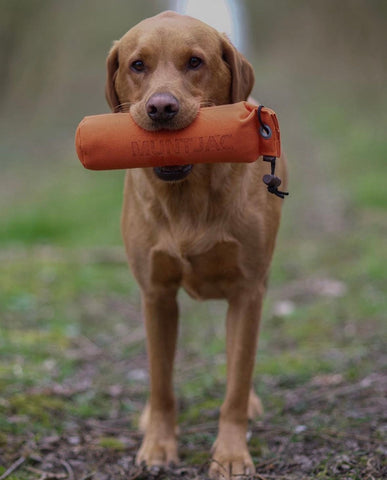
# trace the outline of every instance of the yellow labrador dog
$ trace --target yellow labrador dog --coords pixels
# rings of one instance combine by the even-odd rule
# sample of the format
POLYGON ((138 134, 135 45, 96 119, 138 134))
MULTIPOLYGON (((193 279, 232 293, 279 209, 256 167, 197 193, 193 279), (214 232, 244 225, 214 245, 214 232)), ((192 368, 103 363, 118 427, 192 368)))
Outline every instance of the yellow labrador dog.
MULTIPOLYGON (((280 219, 281 199, 268 193, 261 180, 269 166, 260 159, 251 164, 204 164, 129 170, 126 175, 122 217, 122 231, 130 267, 141 288, 150 370, 150 396, 139 423, 145 434, 136 462, 152 466, 161 466, 178 461, 175 399, 173 389, 173 370, 178 324, 177 292, 181 286, 196 299, 225 298, 229 306, 226 320, 227 334, 227 391, 220 411, 219 430, 213 449, 209 477, 227 479, 254 473, 254 467, 246 442, 247 419, 259 413, 260 403, 252 388, 252 378, 262 303, 280 219)), ((254 83, 253 69, 246 59, 236 50, 225 36, 199 20, 171 12, 165 12, 140 22, 113 45, 107 60, 106 97, 113 111, 130 111, 136 123, 147 130, 180 129, 190 125, 201 107, 239 102, 248 98, 254 83)), ((284 161, 279 161, 279 177, 286 178, 284 161)))

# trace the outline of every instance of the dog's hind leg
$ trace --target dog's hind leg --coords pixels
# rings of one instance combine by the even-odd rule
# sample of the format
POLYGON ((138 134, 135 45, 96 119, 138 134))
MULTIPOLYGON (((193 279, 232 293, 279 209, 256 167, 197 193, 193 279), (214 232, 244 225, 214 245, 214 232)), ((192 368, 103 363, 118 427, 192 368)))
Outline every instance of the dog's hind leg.
POLYGON ((259 417, 263 415, 264 411, 264 409, 261 401, 259 397, 255 392, 253 388, 250 389, 250 390, 248 402, 248 416, 249 420, 255 420, 259 417))

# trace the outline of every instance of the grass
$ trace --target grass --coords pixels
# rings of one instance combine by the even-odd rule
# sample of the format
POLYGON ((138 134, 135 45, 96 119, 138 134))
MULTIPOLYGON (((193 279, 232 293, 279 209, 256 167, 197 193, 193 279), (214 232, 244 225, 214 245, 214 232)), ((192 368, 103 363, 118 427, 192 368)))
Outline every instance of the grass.
POLYGON ((71 163, 64 162, 53 170, 50 166, 42 180, 35 172, 26 172, 31 174, 35 187, 28 204, 22 194, 13 205, 12 211, 7 210, 3 212, 0 230, 0 241, 3 246, 20 244, 24 245, 45 244, 65 246, 116 245, 120 243, 119 216, 123 185, 123 172, 105 172, 101 175, 84 171, 75 163, 74 159, 70 158, 71 163))

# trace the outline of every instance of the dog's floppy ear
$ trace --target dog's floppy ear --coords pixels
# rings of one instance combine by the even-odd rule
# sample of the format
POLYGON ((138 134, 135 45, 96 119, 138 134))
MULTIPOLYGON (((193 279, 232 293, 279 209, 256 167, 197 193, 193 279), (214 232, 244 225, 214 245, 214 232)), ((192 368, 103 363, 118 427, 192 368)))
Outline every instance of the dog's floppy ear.
POLYGON ((240 52, 239 53, 229 40, 226 35, 223 35, 223 58, 231 70, 232 79, 231 77, 231 97, 230 99, 231 103, 235 103, 246 100, 250 94, 254 84, 254 72, 252 66, 240 52))
POLYGON ((113 112, 119 111, 120 100, 119 101, 115 87, 115 81, 118 71, 119 66, 118 53, 118 46, 119 42, 116 41, 110 51, 108 55, 106 63, 107 69, 107 76, 105 89, 105 93, 106 99, 109 105, 113 112))

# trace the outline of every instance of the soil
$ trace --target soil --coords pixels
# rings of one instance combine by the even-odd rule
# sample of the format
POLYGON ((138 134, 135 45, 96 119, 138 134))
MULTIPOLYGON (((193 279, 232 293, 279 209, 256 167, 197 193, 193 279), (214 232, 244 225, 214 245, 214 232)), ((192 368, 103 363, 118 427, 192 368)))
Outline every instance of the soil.
MULTIPOLYGON (((387 466, 386 461, 387 445, 385 441, 386 428, 385 415, 387 411, 386 398, 387 377, 380 374, 373 374, 354 384, 344 383, 339 375, 328 375, 315 378, 305 386, 289 389, 274 384, 271 398, 283 401, 281 409, 271 413, 267 404, 264 419, 251 423, 248 434, 250 449, 256 464, 256 474, 248 478, 263 480, 298 480, 318 478, 327 479, 358 479, 367 480, 387 478, 387 466)), ((194 425, 183 423, 180 430, 180 451, 181 463, 166 469, 149 470, 135 465, 134 459, 141 440, 140 434, 135 430, 132 415, 113 419, 98 419, 66 422, 63 432, 43 437, 27 433, 8 437, 5 448, 0 449, 2 458, 0 462, 7 470, 0 478, 26 478, 83 480, 136 479, 205 479, 210 459, 209 451, 216 432, 217 410, 203 411, 203 423, 194 425)), ((116 397, 125 393, 117 391, 116 397)))

